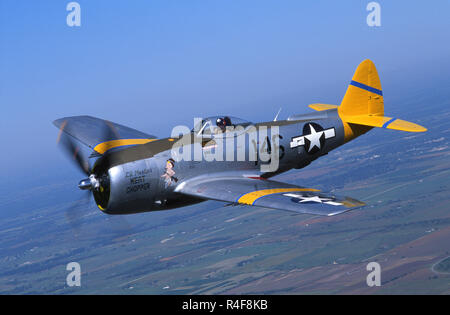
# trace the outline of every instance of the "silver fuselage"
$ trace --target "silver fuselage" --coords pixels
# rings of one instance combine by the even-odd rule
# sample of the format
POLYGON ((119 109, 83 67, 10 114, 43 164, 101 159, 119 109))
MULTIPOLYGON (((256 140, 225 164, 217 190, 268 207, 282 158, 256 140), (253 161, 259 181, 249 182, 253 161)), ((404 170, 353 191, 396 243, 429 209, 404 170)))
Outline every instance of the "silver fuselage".
MULTIPOLYGON (((344 134, 344 126, 335 109, 310 114, 291 116, 288 120, 280 121, 271 121, 250 126, 257 129, 262 126, 270 128, 277 127, 278 144, 276 148, 279 159, 276 170, 268 172, 263 171, 261 165, 268 164, 267 160, 262 160, 258 154, 251 160, 248 155, 265 145, 267 150, 267 145, 261 137, 253 137, 253 142, 249 141, 241 145, 236 140, 233 145, 223 146, 222 158, 208 161, 204 159, 196 160, 193 152, 197 149, 206 154, 213 154, 225 137, 211 137, 217 146, 205 145, 201 141, 184 145, 181 149, 192 151, 191 158, 178 160, 174 164, 175 180, 168 185, 167 181, 164 177, 167 161, 174 158, 173 146, 179 139, 168 138, 132 148, 125 149, 116 153, 114 162, 104 169, 109 179, 108 196, 94 193, 95 199, 101 210, 109 214, 124 214, 171 209, 203 201, 199 199, 187 197, 176 192, 178 186, 187 181, 200 177, 206 177, 212 174, 216 177, 233 175, 250 177, 267 178, 287 171, 293 168, 303 168, 314 160, 345 143, 344 134), (321 137, 315 147, 311 148, 313 144, 308 138, 308 134, 312 132, 322 131, 321 137), (246 160, 237 160, 237 152, 244 149, 246 160), (230 155, 234 155, 234 159, 230 160, 230 155)), ((273 135, 269 134, 267 139, 273 139, 273 135)), ((97 164, 102 164, 101 158, 97 164)))

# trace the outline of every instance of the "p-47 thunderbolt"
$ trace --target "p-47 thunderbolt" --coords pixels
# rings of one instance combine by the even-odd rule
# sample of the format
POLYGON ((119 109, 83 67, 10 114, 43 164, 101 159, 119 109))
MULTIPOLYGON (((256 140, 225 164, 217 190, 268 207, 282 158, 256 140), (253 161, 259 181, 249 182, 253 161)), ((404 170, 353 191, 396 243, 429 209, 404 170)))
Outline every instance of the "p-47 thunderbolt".
POLYGON ((108 121, 88 116, 69 117, 58 119, 54 123, 60 130, 58 139, 87 177, 79 182, 79 189, 91 191, 100 210, 108 214, 126 214, 171 209, 208 200, 214 200, 236 205, 241 204, 295 212, 330 216, 363 206, 364 203, 348 197, 341 197, 324 193, 316 189, 270 180, 273 176, 294 168, 300 169, 320 157, 376 127, 411 132, 425 132, 425 128, 413 123, 384 115, 383 93, 377 71, 372 61, 366 59, 358 66, 340 105, 320 104, 308 105, 317 112, 301 115, 293 115, 286 119, 259 123, 253 123, 227 115, 201 119, 192 130, 166 138, 160 138, 108 121), (86 147, 89 155, 83 155, 82 145, 86 147), (275 168, 267 167, 274 164, 275 168))

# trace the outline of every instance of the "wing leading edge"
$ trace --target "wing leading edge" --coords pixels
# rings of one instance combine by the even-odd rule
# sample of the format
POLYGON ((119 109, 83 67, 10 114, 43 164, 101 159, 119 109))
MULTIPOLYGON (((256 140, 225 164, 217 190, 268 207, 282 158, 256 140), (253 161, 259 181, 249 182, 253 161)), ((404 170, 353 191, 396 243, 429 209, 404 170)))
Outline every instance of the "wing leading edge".
POLYGON ((177 192, 188 195, 205 199, 210 199, 238 204, 242 204, 295 212, 305 214, 310 214, 330 216, 338 214, 364 206, 364 203, 348 197, 339 197, 332 195, 322 193, 317 189, 301 187, 284 183, 269 180, 248 178, 244 177, 224 177, 218 178, 206 177, 208 178, 195 179, 181 183, 176 189, 177 192))

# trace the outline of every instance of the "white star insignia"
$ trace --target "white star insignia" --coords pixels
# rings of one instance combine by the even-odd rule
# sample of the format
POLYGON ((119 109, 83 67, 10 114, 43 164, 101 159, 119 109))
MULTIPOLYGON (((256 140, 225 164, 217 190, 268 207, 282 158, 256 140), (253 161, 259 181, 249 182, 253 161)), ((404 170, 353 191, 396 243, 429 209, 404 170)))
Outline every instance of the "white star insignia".
POLYGON ((299 199, 302 199, 298 202, 300 203, 313 202, 322 204, 322 203, 335 206, 339 206, 343 205, 342 203, 333 201, 333 199, 327 198, 323 198, 319 196, 305 196, 297 194, 287 193, 288 194, 283 194, 284 196, 291 197, 299 199))
POLYGON ((321 145, 320 140, 323 135, 325 139, 335 138, 334 137, 336 136, 334 128, 331 128, 317 132, 313 126, 312 124, 308 124, 310 128, 310 134, 308 135, 304 135, 291 138, 290 147, 293 148, 306 145, 305 144, 305 137, 310 143, 309 147, 307 152, 311 152, 316 146, 319 150, 321 149, 321 145))
POLYGON ((309 197, 299 196, 297 197, 303 199, 299 202, 301 203, 308 202, 312 202, 323 203, 321 202, 326 201, 325 199, 321 199, 321 198, 317 196, 309 197))
POLYGON ((316 131, 312 125, 310 123, 309 125, 311 132, 311 134, 306 136, 305 136, 310 142, 310 146, 308 152, 309 152, 315 147, 316 147, 321 150, 320 139, 323 134, 323 131, 316 132, 316 131))

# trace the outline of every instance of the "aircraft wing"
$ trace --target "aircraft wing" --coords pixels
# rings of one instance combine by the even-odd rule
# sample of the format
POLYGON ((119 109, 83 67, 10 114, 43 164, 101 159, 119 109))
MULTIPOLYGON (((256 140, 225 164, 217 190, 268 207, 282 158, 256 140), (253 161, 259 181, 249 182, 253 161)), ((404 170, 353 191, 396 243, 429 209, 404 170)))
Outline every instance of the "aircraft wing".
POLYGON ((318 189, 301 187, 284 183, 268 180, 243 177, 206 177, 208 178, 195 179, 180 183, 175 190, 180 193, 196 197, 227 202, 235 204, 242 204, 282 210, 305 214, 310 214, 330 216, 342 213, 365 205, 364 203, 348 197, 341 198, 333 195, 321 193, 318 189))
POLYGON ((60 132, 63 132, 71 136, 100 154, 102 154, 108 150, 114 148, 142 144, 156 140, 156 137, 122 125, 90 116, 74 116, 72 117, 66 117, 53 121, 54 125, 60 129, 60 132))

